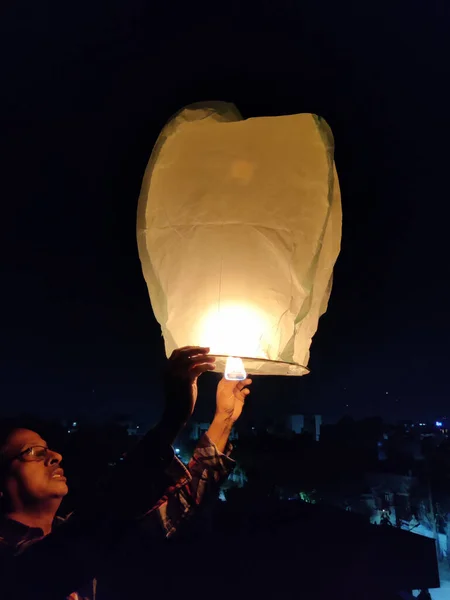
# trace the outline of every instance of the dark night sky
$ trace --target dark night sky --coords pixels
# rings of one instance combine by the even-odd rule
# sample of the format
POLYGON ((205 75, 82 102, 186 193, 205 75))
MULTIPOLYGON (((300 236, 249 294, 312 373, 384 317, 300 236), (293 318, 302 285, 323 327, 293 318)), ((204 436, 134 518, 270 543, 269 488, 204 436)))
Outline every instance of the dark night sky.
POLYGON ((325 117, 334 131, 344 210, 343 248, 336 270, 331 304, 312 346, 311 375, 299 380, 258 380, 252 400, 252 410, 275 413, 286 409, 319 411, 329 420, 348 412, 356 417, 379 414, 391 419, 446 414, 449 399, 448 366, 449 315, 448 212, 449 57, 447 3, 397 3, 397 9, 379 2, 352 8, 344 3, 309 2, 294 10, 295 2, 260 2, 257 8, 238 9, 239 3, 220 3, 220 13, 200 4, 156 9, 148 1, 53 3, 44 5, 28 1, 3 7, 0 22, 2 152, 1 217, 1 329, 0 388, 2 412, 32 411, 49 414, 132 412, 152 419, 159 408, 158 372, 163 361, 163 346, 142 278, 135 240, 135 211, 142 175, 160 128, 177 109, 196 100, 217 99, 235 102, 245 117, 313 111, 325 117))

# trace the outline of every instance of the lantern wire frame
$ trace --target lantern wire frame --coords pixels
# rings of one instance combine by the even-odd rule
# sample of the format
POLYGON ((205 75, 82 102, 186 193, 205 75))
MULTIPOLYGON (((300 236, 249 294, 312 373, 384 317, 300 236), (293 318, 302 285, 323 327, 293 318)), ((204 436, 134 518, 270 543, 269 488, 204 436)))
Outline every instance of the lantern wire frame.
MULTIPOLYGON (((256 375, 261 374, 268 375, 299 376, 309 374, 310 370, 305 366, 292 362, 288 362, 248 357, 240 357, 243 362, 247 375, 256 375)), ((216 372, 222 373, 225 372, 226 362, 229 357, 226 355, 221 355, 211 354, 216 360, 216 372)))

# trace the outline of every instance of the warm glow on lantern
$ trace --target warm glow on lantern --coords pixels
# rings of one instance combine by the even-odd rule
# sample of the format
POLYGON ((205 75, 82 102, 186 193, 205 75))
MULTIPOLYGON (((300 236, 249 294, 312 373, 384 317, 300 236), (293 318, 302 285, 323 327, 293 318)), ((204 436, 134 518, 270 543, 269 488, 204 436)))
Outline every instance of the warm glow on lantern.
POLYGON ((241 358, 231 356, 227 358, 226 364, 225 371, 224 375, 227 380, 240 381, 245 380, 247 375, 245 369, 244 364, 241 358))
POLYGON ((235 376, 244 374, 285 375, 302 375, 306 373, 312 339, 317 329, 320 316, 326 311, 332 285, 334 265, 340 248, 342 218, 339 185, 334 159, 334 141, 330 128, 324 120, 312 113, 243 119, 235 105, 221 102, 207 102, 186 107, 169 120, 157 140, 144 177, 139 201, 137 224, 139 253, 155 316, 161 327, 168 357, 177 346, 207 346, 216 358, 216 371, 235 376))
POLYGON ((263 350, 267 339, 267 334, 270 329, 270 322, 261 310, 256 307, 248 306, 241 304, 231 305, 231 304, 213 309, 204 315, 198 323, 198 332, 195 338, 199 340, 199 345, 209 347, 212 354, 246 357, 253 357, 267 359, 267 353, 263 350))

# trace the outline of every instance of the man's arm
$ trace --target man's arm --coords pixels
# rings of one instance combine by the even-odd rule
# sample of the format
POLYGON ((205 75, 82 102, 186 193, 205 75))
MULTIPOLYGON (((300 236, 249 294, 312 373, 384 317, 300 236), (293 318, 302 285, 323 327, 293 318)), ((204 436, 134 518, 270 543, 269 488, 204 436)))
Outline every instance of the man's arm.
POLYGON ((174 467, 175 459, 172 445, 176 437, 185 426, 195 407, 198 393, 197 384, 198 377, 206 371, 214 370, 215 358, 208 355, 209 348, 185 347, 174 351, 168 361, 164 379, 165 389, 165 406, 161 420, 125 458, 118 466, 114 476, 98 496, 99 502, 93 502, 91 498, 87 498, 83 506, 77 507, 77 515, 95 515, 103 520, 119 520, 122 525, 143 514, 157 503, 164 493, 174 482, 174 467), (104 504, 104 498, 108 498, 106 510, 104 504))
POLYGON ((248 386, 252 383, 250 379, 240 382, 232 382, 222 379, 217 388, 215 416, 207 432, 200 440, 195 450, 187 468, 179 461, 172 466, 184 471, 178 471, 179 475, 174 477, 175 484, 169 487, 159 501, 147 514, 142 523, 143 529, 151 528, 153 524, 152 517, 158 516, 166 537, 171 537, 178 529, 181 523, 189 518, 199 506, 215 495, 220 485, 234 468, 235 462, 229 457, 232 447, 228 441, 232 428, 242 412, 245 400, 250 392, 248 386))
POLYGON ((246 397, 251 393, 248 387, 253 382, 250 378, 240 381, 230 381, 223 378, 218 385, 216 397, 216 413, 207 434, 210 439, 216 446, 219 452, 224 452, 232 429, 236 422, 241 416, 246 397))

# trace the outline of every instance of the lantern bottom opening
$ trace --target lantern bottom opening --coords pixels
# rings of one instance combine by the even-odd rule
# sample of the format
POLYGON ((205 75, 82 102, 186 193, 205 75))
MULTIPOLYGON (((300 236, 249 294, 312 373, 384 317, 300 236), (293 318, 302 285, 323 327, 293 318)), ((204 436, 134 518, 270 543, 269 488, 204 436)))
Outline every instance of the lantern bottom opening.
MULTIPOLYGON (((244 364, 245 369, 248 375, 267 375, 290 376, 300 376, 308 374, 310 372, 308 368, 296 363, 255 358, 244 357, 240 357, 244 364)), ((216 367, 215 372, 224 373, 228 356, 224 355, 213 355, 216 360, 216 367)))

